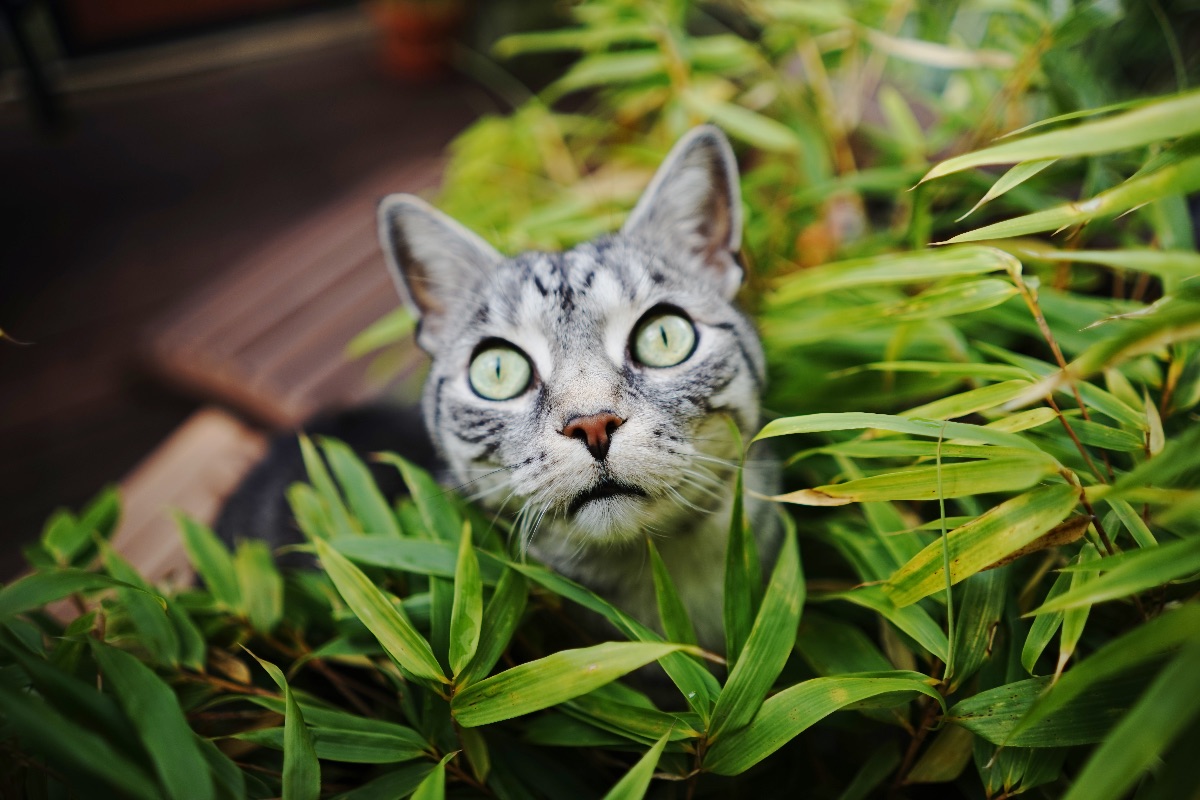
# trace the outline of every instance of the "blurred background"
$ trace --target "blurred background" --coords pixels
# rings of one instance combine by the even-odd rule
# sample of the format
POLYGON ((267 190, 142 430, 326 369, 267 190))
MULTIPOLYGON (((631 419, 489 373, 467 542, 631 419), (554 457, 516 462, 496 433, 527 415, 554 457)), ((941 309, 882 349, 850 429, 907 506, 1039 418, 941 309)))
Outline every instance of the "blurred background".
MULTIPOLYGON (((0 576, 7 577, 19 567, 18 546, 35 538, 47 516, 58 506, 79 507, 106 484, 119 481, 207 402, 232 411, 246 428, 205 429, 175 458, 204 459, 204 441, 252 454, 257 429, 293 425, 318 405, 347 403, 371 391, 360 372, 328 369, 353 333, 396 304, 374 244, 372 204, 387 191, 427 192, 437 184, 442 148, 471 120, 500 106, 477 82, 449 66, 451 47, 485 52, 491 41, 516 26, 536 25, 551 12, 547 3, 499 2, 480 5, 457 2, 386 2, 371 6, 327 0, 53 0, 45 2, 0 1, 0 329, 9 337, 0 346, 0 576), (329 323, 341 312, 341 327, 301 342, 310 321, 329 323)), ((160 501, 170 501, 178 486, 159 487, 160 501)), ((173 482, 195 480, 185 468, 173 482)), ((210 477, 222 491, 229 476, 210 477)))

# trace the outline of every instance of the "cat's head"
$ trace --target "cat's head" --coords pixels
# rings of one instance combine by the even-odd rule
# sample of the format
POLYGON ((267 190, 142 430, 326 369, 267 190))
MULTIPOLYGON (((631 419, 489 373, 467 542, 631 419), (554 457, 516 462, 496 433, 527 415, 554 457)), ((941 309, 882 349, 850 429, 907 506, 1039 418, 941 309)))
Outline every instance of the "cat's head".
POLYGON ((556 550, 626 542, 648 530, 666 533, 728 498, 728 476, 738 454, 729 419, 745 434, 757 427, 764 368, 760 344, 750 323, 731 303, 744 277, 737 255, 741 234, 741 210, 736 163, 726 138, 714 127, 695 128, 674 147, 619 233, 558 253, 527 252, 508 259, 452 219, 410 195, 389 195, 379 206, 381 240, 399 290, 419 317, 418 343, 434 358, 423 401, 425 418, 433 438, 465 492, 521 512, 531 533, 542 518, 552 519, 556 550))

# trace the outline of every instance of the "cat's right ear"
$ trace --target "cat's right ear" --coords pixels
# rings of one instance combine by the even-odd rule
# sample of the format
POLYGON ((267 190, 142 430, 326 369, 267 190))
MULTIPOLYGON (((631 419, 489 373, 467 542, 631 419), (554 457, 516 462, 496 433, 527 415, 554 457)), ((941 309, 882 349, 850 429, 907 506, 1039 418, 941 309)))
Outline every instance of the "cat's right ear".
POLYGON ((461 304, 461 292, 473 284, 478 276, 494 267, 504 257, 486 242, 453 219, 413 195, 394 194, 383 198, 378 207, 379 237, 397 290, 421 321, 417 342, 428 351, 435 340, 443 319, 461 304))

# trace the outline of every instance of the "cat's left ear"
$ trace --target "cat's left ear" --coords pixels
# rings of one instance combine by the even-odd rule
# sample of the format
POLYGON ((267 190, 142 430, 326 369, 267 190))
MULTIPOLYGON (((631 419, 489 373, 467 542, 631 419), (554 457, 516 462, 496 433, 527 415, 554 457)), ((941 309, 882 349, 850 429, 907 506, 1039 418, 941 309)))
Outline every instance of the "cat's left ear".
POLYGON ((676 254, 675 262, 685 266, 694 264, 702 270, 706 279, 714 282, 728 300, 735 295, 745 276, 736 255, 741 243, 741 206, 737 164, 728 140, 718 128, 707 125, 693 129, 676 144, 657 172, 622 228, 622 234, 645 242, 658 252, 676 254))

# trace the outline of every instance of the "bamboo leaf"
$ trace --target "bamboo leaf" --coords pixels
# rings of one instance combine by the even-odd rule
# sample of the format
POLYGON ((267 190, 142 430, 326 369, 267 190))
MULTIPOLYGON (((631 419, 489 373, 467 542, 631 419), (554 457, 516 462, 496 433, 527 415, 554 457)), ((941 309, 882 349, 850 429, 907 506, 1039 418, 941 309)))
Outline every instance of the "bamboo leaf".
POLYGON ((1094 691, 1106 681, 1158 659, 1195 638, 1196 631, 1200 629, 1200 605, 1187 605, 1165 612, 1160 616, 1110 641, 1062 675, 1050 690, 1039 697, 999 743, 1012 743, 1086 692, 1094 691))
POLYGON ((73 594, 109 588, 121 588, 144 591, 139 587, 103 574, 90 572, 74 568, 66 568, 56 570, 36 572, 18 579, 0 589, 0 620, 4 620, 30 610, 36 609, 73 594))
POLYGON ((476 727, 523 715, 559 704, 604 685, 619 677, 671 653, 684 649, 681 645, 641 642, 609 642, 590 647, 560 651, 540 659, 517 666, 474 684, 455 694, 451 702, 452 713, 457 721, 465 727, 476 727))
POLYGON ((1020 448, 1052 461, 1051 457, 1044 454, 1025 438, 1012 433, 969 424, 907 418, 899 416, 861 412, 834 412, 782 418, 768 422, 752 441, 799 433, 811 433, 847 430, 881 430, 949 440, 1020 448))
POLYGON ((1047 231, 1053 231, 1101 217, 1116 215, 1168 195, 1192 193, 1200 187, 1200 158, 1191 158, 1184 161, 1166 166, 1151 173, 1135 177, 1088 200, 1066 204, 988 225, 950 238, 944 244, 958 244, 1025 235, 1047 231))
POLYGON ((854 502, 905 500, 935 500, 939 497, 954 498, 994 492, 1015 491, 1029 488, 1055 472, 1054 465, 1035 457, 993 459, 945 464, 940 467, 930 466, 915 467, 889 473, 772 496, 770 500, 805 505, 838 505, 854 502))
MULTIPOLYGON (((411 740, 384 733, 321 727, 313 725, 310 729, 315 752, 318 758, 351 763, 373 764, 396 763, 427 757, 424 744, 415 745, 411 740)), ((286 731, 284 727, 262 728, 236 734, 233 738, 278 750, 285 750, 286 731)), ((305 713, 306 723, 309 717, 305 713)))
POLYGON ((736 664, 750 632, 756 611, 754 604, 752 586, 761 579, 753 538, 747 533, 744 516, 743 470, 738 470, 734 480, 732 509, 726 549, 724 580, 723 611, 726 657, 730 664, 736 664))
POLYGON ((922 182, 970 168, 994 164, 1015 163, 1039 159, 1086 156, 1138 147, 1200 132, 1200 92, 1193 91, 1140 106, 1115 116, 1012 141, 949 159, 935 166, 922 178, 922 182))
POLYGON ((137 729, 139 738, 149 754, 156 772, 170 797, 179 800, 209 800, 214 797, 214 789, 206 762, 174 693, 156 674, 132 655, 91 639, 91 652, 126 715, 137 729))
POLYGON ((248 650, 247 651, 267 672, 285 696, 284 755, 282 782, 282 800, 318 800, 321 790, 320 767, 311 732, 306 724, 300 707, 283 673, 273 664, 262 660, 248 650))
POLYGON ((845 600, 875 611, 912 638, 932 655, 945 662, 949 657, 949 647, 946 634, 936 622, 919 606, 914 604, 899 608, 880 586, 865 586, 850 591, 828 595, 828 599, 838 599, 845 600))
MULTIPOLYGON (((1078 489, 1068 485, 1053 485, 1038 488, 1004 502, 966 524, 949 532, 946 537, 951 563, 951 582, 956 583, 994 563, 1032 541, 1063 520, 1073 509, 1078 501, 1078 489)), ((898 606, 906 606, 943 588, 945 584, 942 561, 942 542, 937 540, 926 547, 887 582, 883 589, 898 606)))
POLYGON ((234 557, 234 567, 238 582, 239 592, 242 602, 242 610, 254 629, 262 633, 271 633, 283 617, 283 580, 274 564, 268 545, 263 540, 249 539, 240 542, 234 557))
MULTIPOLYGON (((1074 652, 1083 631, 1091 605, 1064 611, 1062 618, 1059 659, 1055 671, 1056 678, 1061 674, 1068 660, 1074 652)), ((1071 584, 1067 594, 1080 590, 1091 580, 1092 576, 1085 571, 1071 574, 1071 584)), ((1087 543, 1080 549, 1077 564, 1086 564, 1100 558, 1093 544, 1087 543)))
POLYGON ((233 611, 241 608, 241 595, 231 553, 209 528, 178 511, 175 516, 184 546, 190 561, 216 601, 226 609, 233 611))
POLYGON ((527 585, 522 575, 514 570, 505 570, 483 614, 479 640, 474 656, 457 678, 457 685, 466 686, 486 676, 500 659, 519 623, 527 602, 527 585))
POLYGON ((1175 739, 1200 712, 1200 641, 1193 641, 1170 662, 1148 687, 1143 695, 1090 757, 1071 785, 1063 800, 1115 800, 1125 795, 1143 773, 1154 766, 1175 739))
POLYGON ((679 596, 672 578, 656 548, 652 539, 648 537, 646 541, 649 549, 658 611, 665 636, 669 641, 685 644, 695 645, 697 641, 695 632, 688 613, 679 596))
POLYGON ((888 254, 833 263, 793 273, 782 279, 767 300, 769 307, 776 308, 815 296, 848 289, 871 286, 902 285, 951 277, 999 272, 1020 271, 1020 263, 1009 254, 994 248, 976 246, 972 247, 928 250, 915 253, 888 254))
MULTIPOLYGON (((1062 612, 1050 612, 1036 616, 1032 624, 1021 651, 1021 664, 1029 674, 1034 674, 1036 662, 1057 631, 1062 621, 1062 612)), ((1047 595, 1048 602, 1064 593, 1070 588, 1071 581, 1070 574, 1064 572, 1057 576, 1047 595)))
POLYGON ((800 567, 800 560, 794 533, 787 531, 760 609, 741 656, 735 665, 716 703, 709 728, 711 740, 744 727, 756 713, 783 667, 794 644, 805 596, 805 586, 800 567))
POLYGON ((400 530, 389 504, 379 491, 370 472, 349 447, 338 440, 323 437, 319 441, 326 459, 345 497, 351 511, 368 534, 385 534, 396 537, 400 536, 400 530))
POLYGON ((932 687, 933 679, 915 672, 897 671, 870 674, 814 678, 794 685, 769 698, 749 725, 713 742, 705 757, 704 768, 719 775, 735 775, 745 771, 773 753, 793 738, 828 715, 849 705, 882 695, 909 692, 925 694, 941 702, 941 697, 932 687))
POLYGON ((1130 706, 1146 682, 1143 673, 1112 677, 1091 686, 1071 699, 1070 703, 1059 707, 1053 714, 1044 716, 1034 724, 1018 730, 1019 722, 1053 683, 1050 676, 1022 680, 985 691, 961 701, 948 711, 947 721, 960 725, 988 742, 1009 747, 1061 747, 1094 743, 1102 740, 1116 721, 1130 706))
POLYGON ((347 358, 356 359, 387 346, 396 344, 411 334, 415 325, 415 317, 405 306, 399 306, 378 319, 360 332, 346 345, 345 352, 347 358))
POLYGON ((1004 609, 1006 593, 1006 570, 990 570, 970 576, 963 583, 959 602, 955 604, 955 625, 954 646, 946 672, 951 694, 978 670, 991 648, 994 629, 1000 622, 1004 609))
POLYGON ((801 143, 796 134, 787 126, 773 119, 741 106, 712 98, 699 91, 685 89, 680 95, 680 99, 687 108, 704 119, 714 122, 731 136, 764 150, 785 153, 794 153, 800 149, 801 143))
POLYGON ((318 450, 307 436, 301 434, 299 441, 302 457, 309 481, 321 502, 323 514, 332 526, 331 531, 334 538, 356 534, 360 532, 352 520, 318 450))
POLYGON ((637 762, 604 797, 604 800, 639 800, 643 798, 648 788, 661 755, 670 737, 669 732, 661 737, 637 762))
POLYGON ((122 797, 130 797, 139 800, 162 800, 162 790, 141 764, 132 761, 111 746, 104 737, 80 726, 31 695, 0 683, 0 703, 8 729, 18 731, 22 747, 45 758, 56 767, 100 781, 122 797))
POLYGON ((471 527, 468 521, 463 527, 454 586, 454 592, 450 623, 449 661, 452 674, 458 676, 473 658, 479 643, 483 612, 483 586, 480 579, 479 566, 471 536, 471 527))
MULTIPOLYGON (((583 587, 558 574, 545 569, 511 562, 510 567, 541 586, 599 615, 611 623, 623 634, 637 641, 655 643, 662 642, 662 637, 583 587)), ((705 668, 683 653, 672 653, 661 659, 660 665, 679 689, 689 706, 707 721, 720 690, 715 678, 705 668)))
POLYGON ((1164 293, 1173 294, 1183 280, 1200 274, 1200 253, 1186 250, 1158 250, 1146 248, 1126 247, 1118 250, 1103 251, 1093 250, 1077 250, 1029 249, 1026 254, 1030 257, 1048 260, 1099 264, 1119 269, 1143 272, 1157 276, 1163 280, 1164 293))
POLYGON ((960 222, 985 204, 1000 196, 1033 177, 1058 160, 1056 157, 1026 161, 1017 164, 1010 169, 993 184, 982 198, 969 210, 954 221, 960 222))
POLYGON ((393 453, 382 453, 377 456, 379 460, 393 465, 399 470, 413 500, 416 505, 428 536, 448 542, 457 542, 462 522, 458 511, 454 506, 450 494, 438 484, 428 473, 393 453))
MULTIPOLYGON (((1080 608, 1138 593, 1200 572, 1200 537, 1168 543, 1127 553, 1118 565, 1096 578, 1081 585, 1073 584, 1070 590, 1033 611, 1029 615, 1080 608)), ((1097 562, 1102 567, 1104 562, 1097 562)))
POLYGON ((396 662, 414 676, 436 683, 448 683, 429 644, 403 615, 371 581, 368 577, 324 540, 313 540, 321 563, 346 603, 396 662))
POLYGON ((421 782, 411 796, 412 800, 445 800, 445 766, 451 759, 457 755, 457 750, 444 756, 441 760, 421 782))

